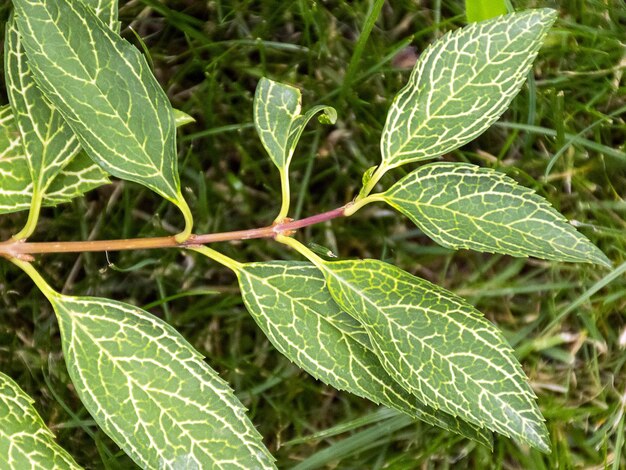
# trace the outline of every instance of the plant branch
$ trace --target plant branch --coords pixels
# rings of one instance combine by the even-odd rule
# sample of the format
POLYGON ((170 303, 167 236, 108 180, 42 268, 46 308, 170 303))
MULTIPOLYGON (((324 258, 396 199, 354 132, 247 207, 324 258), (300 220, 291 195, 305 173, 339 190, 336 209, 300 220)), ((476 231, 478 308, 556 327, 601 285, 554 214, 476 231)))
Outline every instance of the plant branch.
POLYGON ((184 248, 219 242, 263 238, 272 238, 280 234, 290 234, 299 229, 337 218, 346 216, 346 210, 354 203, 349 203, 344 206, 322 213, 302 219, 293 221, 288 219, 283 223, 252 229, 208 234, 192 235, 187 239, 180 242, 176 242, 176 236, 128 239, 58 242, 30 242, 14 240, 10 240, 0 243, 0 256, 10 259, 14 258, 26 260, 31 259, 33 254, 58 253, 72 253, 135 250, 162 248, 184 248))

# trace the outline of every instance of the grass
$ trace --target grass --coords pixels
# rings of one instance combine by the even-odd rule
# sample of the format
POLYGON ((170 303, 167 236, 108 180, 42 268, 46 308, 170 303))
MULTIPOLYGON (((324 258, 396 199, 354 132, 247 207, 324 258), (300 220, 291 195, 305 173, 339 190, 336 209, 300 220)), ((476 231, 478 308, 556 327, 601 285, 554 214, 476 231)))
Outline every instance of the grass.
MULTIPOLYGON (((200 257, 175 251, 44 256, 40 267, 54 286, 71 293, 104 296, 144 306, 173 324, 207 359, 236 390, 281 468, 402 469, 425 468, 626 468, 623 413, 626 406, 626 276, 626 156, 624 110, 626 103, 626 8, 621 0, 573 0, 559 3, 560 17, 536 63, 533 77, 501 121, 477 140, 445 158, 497 168, 544 196, 612 259, 614 269, 451 251, 436 246, 404 219, 380 205, 372 205, 353 218, 303 230, 301 239, 330 249, 339 256, 379 257, 460 293, 505 331, 536 391, 551 434, 553 453, 546 456, 497 437, 493 452, 318 383, 275 351, 244 309, 232 274, 200 257)), ((223 231, 267 225, 280 207, 278 179, 251 126, 254 89, 261 75, 301 87, 306 107, 323 102, 337 108, 340 118, 335 126, 310 125, 293 161, 293 215, 309 216, 344 204, 358 193, 362 172, 379 161, 378 142, 390 101, 408 78, 408 70, 396 66, 417 53, 441 34, 464 23, 461 1, 385 2, 377 19, 371 14, 382 2, 237 1, 225 2, 134 0, 121 3, 122 36, 141 47, 138 37, 145 43, 157 76, 175 106, 194 116, 198 123, 182 128, 179 142, 182 183, 197 220, 197 232, 223 231), (371 30, 366 41, 359 36, 365 27, 371 30)), ((36 407, 67 450, 86 468, 134 468, 132 464, 95 425, 74 394, 63 362, 57 326, 51 308, 26 278, 4 262, 0 266, 0 369, 12 376, 36 401, 36 407)), ((150 236, 176 230, 183 223, 175 208, 135 184, 117 182, 68 205, 44 210, 35 240, 59 240, 150 236)), ((267 240, 215 246, 238 260, 290 259, 296 255, 267 240)), ((24 221, 24 213, 0 218, 0 238, 5 239, 24 221)), ((516 7, 556 6, 554 1, 513 1, 516 7)))

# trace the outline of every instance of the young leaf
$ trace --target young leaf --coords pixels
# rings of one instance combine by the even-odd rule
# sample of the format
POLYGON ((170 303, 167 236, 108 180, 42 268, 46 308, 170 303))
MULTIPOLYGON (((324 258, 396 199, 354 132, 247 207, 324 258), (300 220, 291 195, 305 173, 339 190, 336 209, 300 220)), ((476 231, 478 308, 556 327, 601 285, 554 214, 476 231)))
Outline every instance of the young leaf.
POLYGON ((178 206, 182 210, 187 222, 185 236, 191 231, 191 218, 188 207, 180 191, 175 143, 174 114, 165 94, 150 71, 145 59, 137 49, 122 39, 97 18, 91 9, 79 1, 60 0, 52 2, 40 0, 14 0, 18 25, 31 69, 37 83, 46 96, 62 114, 91 158, 110 174, 145 185, 178 206))
MULTIPOLYGON (((0 190, 0 214, 28 210, 31 204, 33 187, 27 159, 25 155, 20 134, 10 107, 3 105, 0 109, 0 175, 2 183, 0 190)), ((45 193, 42 205, 48 206, 66 202, 102 185, 109 183, 107 174, 89 159, 84 152, 79 152, 56 177, 45 193)))
POLYGON ((290 199, 288 169, 297 144, 308 122, 318 113, 322 113, 319 117, 320 122, 333 125, 337 117, 335 109, 321 104, 312 108, 303 115, 300 114, 301 108, 301 94, 297 88, 276 82, 263 77, 259 82, 256 90, 254 102, 254 120, 258 135, 270 157, 279 170, 281 178, 282 206, 276 219, 277 223, 282 222, 288 214, 290 199))
POLYGON ((308 110, 304 115, 297 116, 292 124, 289 135, 287 144, 288 156, 288 165, 295 151, 296 147, 307 124, 315 115, 319 114, 318 121, 323 124, 334 125, 337 119, 337 113, 334 108, 326 105, 317 105, 308 110))
POLYGON ((493 124, 506 109, 519 90, 541 45, 543 39, 556 17, 556 11, 548 9, 539 9, 510 14, 479 23, 475 23, 445 35, 424 51, 412 72, 408 83, 395 97, 388 114, 381 141, 382 169, 389 169, 414 161, 430 159, 454 150, 475 138, 493 124))
POLYGON ((73 297, 47 292, 58 318, 65 358, 72 381, 81 400, 100 426, 136 463, 144 468, 217 468, 226 465, 235 468, 274 468, 273 459, 264 446, 258 433, 245 414, 245 410, 228 385, 203 360, 202 356, 173 328, 161 320, 134 306, 102 298, 73 297))
POLYGON ((507 13, 507 8, 505 0, 465 0, 466 11, 466 15, 468 23, 484 21, 497 16, 504 15, 507 13))
POLYGON ((290 157, 288 149, 288 143, 291 127, 295 120, 300 115, 301 107, 301 93, 297 88, 262 77, 259 81, 255 94, 254 105, 254 121, 257 132, 262 143, 275 165, 280 169, 288 167, 290 157))
POLYGON ((315 106, 301 116, 301 93, 297 88, 262 77, 257 86, 254 102, 254 120, 258 135, 274 164, 282 171, 286 171, 302 133, 308 122, 318 113, 322 113, 318 119, 323 124, 335 124, 337 117, 336 110, 329 106, 321 105, 315 106))
POLYGON ((443 246, 456 249, 463 248, 521 256, 529 256, 560 261, 589 262, 610 266, 610 262, 604 254, 571 226, 562 215, 552 208, 546 200, 499 172, 468 164, 440 162, 422 166, 399 181, 381 196, 385 201, 411 219, 424 233, 443 246))
POLYGON ((547 430, 535 401, 535 396, 510 348, 495 327, 470 305, 460 298, 442 288, 378 260, 341 261, 328 262, 317 260, 324 272, 331 295, 341 308, 358 320, 366 329, 380 361, 390 376, 424 403, 480 426, 483 426, 549 453, 547 430))
POLYGON ((56 443, 53 433, 48 429, 39 415, 32 405, 34 400, 29 396, 9 377, 0 372, 0 467, 6 469, 69 469, 76 470, 81 469, 69 454, 56 443))
POLYGON ((237 272, 242 293, 247 309, 275 347, 283 354, 314 377, 340 390, 345 390, 360 396, 396 409, 413 417, 462 435, 491 447, 490 435, 483 430, 451 416, 444 412, 419 403, 387 374, 374 354, 365 328, 349 315, 341 311, 328 292, 324 276, 316 267, 309 263, 287 262, 270 262, 245 264, 237 272))

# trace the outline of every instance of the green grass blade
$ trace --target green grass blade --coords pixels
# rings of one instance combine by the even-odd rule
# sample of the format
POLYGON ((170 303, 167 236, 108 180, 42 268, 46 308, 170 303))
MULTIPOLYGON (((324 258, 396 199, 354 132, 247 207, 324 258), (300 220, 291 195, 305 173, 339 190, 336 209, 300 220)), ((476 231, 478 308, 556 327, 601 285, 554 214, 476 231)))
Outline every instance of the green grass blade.
POLYGON ((519 256, 529 256, 558 261, 587 262, 610 266, 608 258, 585 237, 578 232, 544 199, 503 174, 492 170, 468 164, 442 162, 422 166, 399 181, 383 195, 384 200, 409 218, 425 233, 439 244, 452 249, 466 248, 481 251, 519 256))
POLYGON ((440 411, 419 403, 387 374, 371 349, 366 330, 353 318, 339 309, 328 292, 323 274, 314 266, 308 263, 287 262, 247 263, 238 272, 239 282, 246 307, 266 335, 279 351, 314 377, 340 390, 344 390, 403 412, 410 416, 459 434, 491 447, 491 441, 489 433, 440 411))
MULTIPOLYGON (((97 18, 91 9, 81 2, 62 0, 56 2, 16 0, 17 21, 29 62, 37 83, 47 97, 62 114, 91 158, 112 175, 142 184, 179 206, 187 218, 188 209, 181 194, 177 167, 174 114, 167 97, 150 71, 145 59, 137 49, 122 39, 97 18)), ((186 230, 191 230, 189 218, 186 230)))
POLYGON ((369 38, 379 16, 384 4, 384 0, 376 0, 367 14, 364 24, 357 41, 349 63, 344 75, 343 81, 341 87, 341 93, 345 94, 350 88, 354 79, 355 74, 359 66, 369 38))
POLYGON ((81 400, 103 430, 139 465, 146 468, 217 468, 226 462, 234 468, 274 468, 273 459, 261 442, 261 438, 245 414, 245 409, 229 387, 178 332, 161 320, 134 306, 106 299, 87 297, 72 297, 55 294, 49 296, 58 318, 68 370, 81 400))
POLYGON ((371 447, 382 446, 388 443, 388 437, 397 431, 410 426, 411 422, 406 416, 400 415, 384 421, 335 443, 329 447, 312 455, 291 469, 294 470, 314 470, 322 468, 326 468, 330 464, 335 464, 343 459, 364 449, 370 449, 371 447))
POLYGON ((325 273, 331 295, 341 308, 358 320, 367 330, 378 357, 390 376, 424 403, 532 446, 544 452, 550 452, 547 430, 535 401, 535 396, 509 346, 495 327, 467 302, 442 288, 378 260, 323 262, 321 266, 325 273))
POLYGON ((556 11, 548 9, 538 9, 512 14, 479 23, 475 23, 448 34, 429 47, 420 57, 406 85, 395 98, 388 114, 381 142, 382 166, 387 169, 414 161, 429 159, 451 151, 474 139, 494 123, 507 108, 520 89, 546 34, 556 17, 556 11))
POLYGON ((569 305, 557 314, 543 330, 542 333, 544 335, 554 328, 570 313, 578 309, 594 295, 612 283, 617 279, 620 279, 626 272, 626 261, 618 266, 590 287, 578 297, 574 299, 569 305))
MULTIPOLYGON (((616 159, 622 163, 626 162, 626 152, 622 150, 605 145, 585 138, 579 134, 564 133, 564 137, 568 140, 568 143, 579 145, 585 148, 616 159)), ((532 126, 525 124, 510 122, 500 122, 496 125, 506 129, 521 130, 530 133, 552 137, 557 137, 557 132, 554 130, 539 126, 532 126)), ((622 114, 625 111, 621 109, 619 110, 622 114)))
POLYGON ((467 22, 478 22, 490 19, 507 13, 507 8, 505 0, 466 0, 465 2, 467 22))
POLYGON ((54 435, 46 426, 32 404, 34 400, 29 396, 9 377, 0 372, 0 466, 5 469, 41 469, 52 468, 60 470, 69 469, 76 470, 81 468, 68 453, 55 442, 54 435))

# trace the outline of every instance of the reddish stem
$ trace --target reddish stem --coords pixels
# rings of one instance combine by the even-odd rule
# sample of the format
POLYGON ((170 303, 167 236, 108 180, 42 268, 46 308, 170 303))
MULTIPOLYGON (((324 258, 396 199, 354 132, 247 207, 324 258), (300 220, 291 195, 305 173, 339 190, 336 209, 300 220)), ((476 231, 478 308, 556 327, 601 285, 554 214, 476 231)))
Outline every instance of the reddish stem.
POLYGON ((348 205, 326 212, 298 220, 285 222, 269 226, 254 229, 199 235, 193 235, 187 240, 181 243, 176 242, 174 236, 130 239, 84 241, 54 242, 30 242, 11 240, 0 243, 0 255, 9 258, 31 258, 28 255, 50 253, 73 253, 132 250, 194 246, 217 242, 252 239, 257 238, 272 238, 279 234, 290 234, 298 229, 344 216, 348 205))

